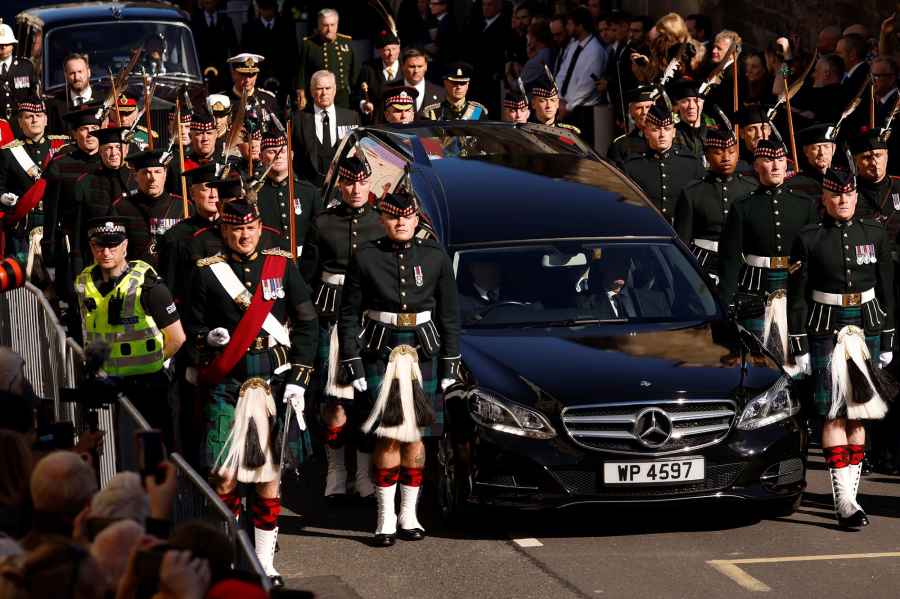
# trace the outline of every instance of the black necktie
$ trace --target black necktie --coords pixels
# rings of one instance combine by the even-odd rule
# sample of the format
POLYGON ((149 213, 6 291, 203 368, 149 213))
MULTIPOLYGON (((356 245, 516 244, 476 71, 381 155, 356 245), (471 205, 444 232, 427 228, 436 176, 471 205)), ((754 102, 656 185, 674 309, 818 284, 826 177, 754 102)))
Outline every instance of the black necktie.
POLYGON ((0 71, 0 76, 5 77, 7 76, 8 70, 7 64, 5 61, 2 66, 2 71, 0 71))
POLYGON ((579 44, 575 49, 568 66, 562 86, 560 95, 564 97, 566 94, 578 59, 584 47, 579 44))
POLYGON ((329 116, 327 111, 322 111, 322 145, 329 149, 332 147, 332 143, 330 129, 330 121, 329 116))

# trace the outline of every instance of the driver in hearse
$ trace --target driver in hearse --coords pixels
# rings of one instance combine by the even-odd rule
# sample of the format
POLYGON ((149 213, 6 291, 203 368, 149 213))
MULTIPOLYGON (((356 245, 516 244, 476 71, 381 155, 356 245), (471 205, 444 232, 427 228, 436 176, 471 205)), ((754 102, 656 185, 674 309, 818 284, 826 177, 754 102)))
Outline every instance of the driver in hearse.
POLYGON ((601 317, 611 319, 626 319, 640 316, 655 317, 670 315, 672 311, 664 292, 652 288, 652 280, 645 284, 638 284, 639 270, 628 250, 605 248, 593 248, 590 269, 588 274, 586 287, 583 291, 588 294, 580 304, 581 308, 597 309, 601 317))
POLYGON ((501 287, 501 274, 500 267, 494 260, 468 261, 465 268, 471 285, 468 293, 461 295, 459 299, 461 316, 463 322, 476 318, 487 308, 505 300, 501 287))

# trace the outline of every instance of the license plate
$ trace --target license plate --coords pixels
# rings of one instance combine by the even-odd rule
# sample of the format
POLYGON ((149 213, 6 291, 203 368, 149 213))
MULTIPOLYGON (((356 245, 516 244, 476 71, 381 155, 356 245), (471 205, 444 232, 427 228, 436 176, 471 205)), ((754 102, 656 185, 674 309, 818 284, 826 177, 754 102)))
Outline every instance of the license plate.
POLYGON ((608 462, 603 464, 603 479, 605 484, 671 484, 705 479, 705 458, 685 458, 678 459, 637 462, 608 462))

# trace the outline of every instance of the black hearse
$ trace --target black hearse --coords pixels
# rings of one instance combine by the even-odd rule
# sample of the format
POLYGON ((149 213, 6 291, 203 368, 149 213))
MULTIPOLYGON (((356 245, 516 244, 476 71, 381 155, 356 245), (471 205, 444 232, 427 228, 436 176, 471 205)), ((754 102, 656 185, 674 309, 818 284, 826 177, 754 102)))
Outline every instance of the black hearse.
MULTIPOLYGON (((799 418, 799 404, 784 373, 729 316, 687 250, 658 211, 624 175, 567 132, 537 125, 453 122, 358 129, 344 140, 335 160, 350 152, 363 152, 373 169, 373 189, 378 195, 399 185, 411 187, 452 259, 461 297, 465 381, 447 392, 446 432, 439 442, 441 508, 450 517, 472 503, 538 508, 599 502, 655 502, 725 497, 751 501, 777 514, 794 510, 805 484, 806 432, 799 418)), ((333 198, 335 170, 332 164, 324 191, 333 198)))

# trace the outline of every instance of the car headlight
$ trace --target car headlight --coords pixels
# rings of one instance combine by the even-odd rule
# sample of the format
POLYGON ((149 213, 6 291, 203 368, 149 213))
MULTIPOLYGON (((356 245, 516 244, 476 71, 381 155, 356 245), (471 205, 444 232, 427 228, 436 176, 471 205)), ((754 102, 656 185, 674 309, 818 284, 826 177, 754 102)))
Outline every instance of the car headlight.
POLYGON ((475 389, 470 396, 470 412, 474 420, 479 424, 487 428, 519 436, 540 439, 548 439, 556 436, 556 432, 546 418, 539 412, 499 397, 499 396, 481 389, 475 389))
POLYGON ((745 406, 737 425, 738 430, 754 430, 788 418, 798 413, 800 409, 799 402, 791 395, 789 379, 782 376, 771 388, 754 398, 745 406))

